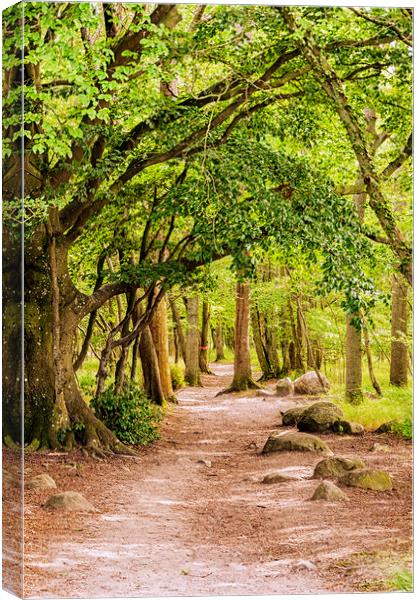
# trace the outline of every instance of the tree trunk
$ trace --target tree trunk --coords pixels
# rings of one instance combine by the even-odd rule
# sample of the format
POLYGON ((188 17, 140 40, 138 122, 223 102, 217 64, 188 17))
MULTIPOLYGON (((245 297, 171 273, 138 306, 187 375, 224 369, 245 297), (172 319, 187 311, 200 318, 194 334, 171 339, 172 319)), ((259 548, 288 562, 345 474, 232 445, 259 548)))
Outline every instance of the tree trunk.
POLYGON ((362 389, 362 348, 361 329, 356 328, 351 322, 355 315, 347 315, 346 320, 346 362, 345 385, 345 395, 348 401, 352 403, 357 403, 361 402, 363 398, 362 389))
POLYGON ((212 374, 209 368, 209 334, 210 312, 208 301, 204 300, 202 304, 202 322, 200 340, 199 363, 201 373, 212 374))
POLYGON ((215 362, 219 362, 225 359, 224 350, 224 339, 222 325, 219 319, 216 326, 213 330, 213 334, 214 344, 216 351, 216 357, 215 362))
MULTIPOLYGON (((53 249, 43 225, 27 243, 25 249, 25 315, 24 328, 25 342, 24 347, 25 377, 24 400, 24 441, 33 448, 64 446, 76 437, 77 441, 89 447, 95 452, 100 452, 101 447, 116 451, 129 451, 103 423, 97 419, 92 411, 82 398, 76 382, 73 366, 73 344, 76 330, 80 318, 73 308, 74 304, 75 289, 68 274, 67 263, 67 246, 57 237, 53 249), (57 401, 57 392, 63 400, 63 405, 57 401), (57 382, 57 355, 60 362, 57 382), (53 252, 53 266, 51 262, 51 252, 53 252)), ((20 421, 20 373, 16 368, 16 351, 19 338, 15 336, 20 330, 20 305, 16 290, 7 284, 14 275, 6 261, 5 268, 6 273, 4 306, 5 326, 4 346, 5 384, 3 389, 5 414, 3 435, 17 442, 21 442, 20 421)))
POLYGON ((173 398, 174 394, 172 385, 169 358, 169 340, 167 322, 167 307, 165 297, 163 297, 157 306, 150 324, 150 330, 153 340, 159 366, 161 383, 164 395, 167 400, 173 398))
POLYGON ((199 325, 199 318, 198 314, 199 308, 199 298, 196 296, 186 299, 188 329, 187 333, 186 346, 185 381, 192 386, 200 386, 201 384, 199 362, 199 342, 200 338, 199 325))
POLYGON ((408 356, 407 335, 408 313, 408 285, 404 279, 393 276, 392 285, 392 304, 391 327, 391 351, 390 374, 390 384, 397 386, 406 386, 408 375, 408 356))
POLYGON ((163 405, 166 399, 161 381, 158 359, 149 325, 143 329, 139 342, 139 351, 142 367, 144 382, 144 389, 149 399, 159 405, 163 405))
POLYGON ((175 327, 178 344, 179 344, 182 358, 186 366, 186 342, 181 320, 178 308, 175 301, 173 297, 169 295, 169 301, 175 327))
POLYGON ((368 331, 365 325, 363 326, 364 344, 365 350, 367 357, 368 367, 370 379, 373 386, 379 396, 383 394, 379 383, 375 375, 373 366, 373 362, 368 331))
POLYGON ((253 339, 260 367, 262 371, 262 379, 269 379, 271 371, 269 361, 267 356, 265 350, 262 340, 260 325, 259 316, 257 309, 253 309, 251 312, 251 320, 253 339))
POLYGON ((250 322, 250 284, 247 282, 237 282, 236 289, 235 345, 234 373, 232 385, 221 393, 229 393, 235 391, 239 391, 261 387, 252 380, 250 353, 249 326, 250 322))

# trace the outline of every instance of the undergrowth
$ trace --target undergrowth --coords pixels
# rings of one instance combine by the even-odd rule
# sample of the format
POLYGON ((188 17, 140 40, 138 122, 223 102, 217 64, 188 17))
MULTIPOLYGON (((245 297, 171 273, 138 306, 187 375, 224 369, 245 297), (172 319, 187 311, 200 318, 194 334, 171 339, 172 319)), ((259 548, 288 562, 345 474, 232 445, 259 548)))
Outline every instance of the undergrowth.
POLYGON ((115 395, 113 387, 108 388, 98 399, 93 399, 91 405, 94 409, 96 414, 116 435, 123 443, 135 445, 144 445, 159 438, 159 423, 162 417, 162 409, 148 399, 144 392, 136 385, 131 383, 120 394, 115 395))

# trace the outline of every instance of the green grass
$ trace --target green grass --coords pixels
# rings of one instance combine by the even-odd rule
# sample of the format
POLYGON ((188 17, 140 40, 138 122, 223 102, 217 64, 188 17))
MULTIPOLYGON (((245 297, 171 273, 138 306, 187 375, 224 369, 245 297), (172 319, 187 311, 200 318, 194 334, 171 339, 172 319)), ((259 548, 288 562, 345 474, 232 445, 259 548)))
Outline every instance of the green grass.
POLYGON ((368 430, 374 430, 383 423, 390 421, 396 421, 395 433, 407 438, 412 438, 412 424, 413 394, 411 380, 406 388, 400 388, 389 384, 389 370, 388 363, 377 363, 375 369, 377 378, 381 386, 383 395, 378 397, 370 382, 367 367, 364 367, 363 380, 364 401, 357 405, 351 404, 345 400, 345 387, 343 383, 337 383, 337 373, 332 371, 327 373, 331 384, 331 389, 329 395, 330 399, 338 402, 341 406, 345 416, 348 420, 361 423, 368 430))
POLYGON ((401 568, 393 573, 386 583, 388 587, 389 591, 394 591, 409 592, 413 591, 413 574, 411 570, 406 568, 401 568))

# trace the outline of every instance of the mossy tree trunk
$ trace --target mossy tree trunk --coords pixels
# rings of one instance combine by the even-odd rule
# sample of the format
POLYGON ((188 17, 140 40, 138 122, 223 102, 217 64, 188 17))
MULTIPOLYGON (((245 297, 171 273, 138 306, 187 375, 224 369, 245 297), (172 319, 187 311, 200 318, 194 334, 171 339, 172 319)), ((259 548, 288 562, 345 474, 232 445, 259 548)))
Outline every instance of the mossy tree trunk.
POLYGON ((392 285, 392 303, 391 326, 391 349, 390 372, 390 384, 402 387, 407 385, 408 377, 408 348, 407 344, 408 306, 408 285, 406 281, 400 277, 393 276, 392 285))

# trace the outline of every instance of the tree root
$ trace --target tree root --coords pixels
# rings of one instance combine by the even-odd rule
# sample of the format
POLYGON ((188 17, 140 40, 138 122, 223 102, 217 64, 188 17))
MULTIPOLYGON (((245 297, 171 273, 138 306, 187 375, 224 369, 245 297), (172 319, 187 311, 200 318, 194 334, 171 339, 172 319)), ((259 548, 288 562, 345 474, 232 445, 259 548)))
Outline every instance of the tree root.
POLYGON ((251 378, 246 380, 239 383, 241 384, 236 384, 234 381, 229 387, 217 393, 215 397, 227 394, 244 391, 254 389, 258 390, 259 389, 265 389, 251 378))

